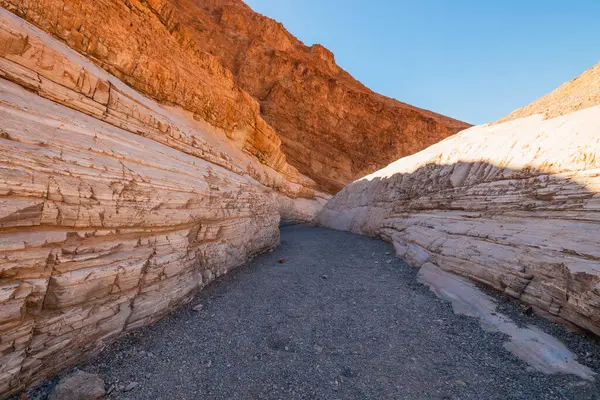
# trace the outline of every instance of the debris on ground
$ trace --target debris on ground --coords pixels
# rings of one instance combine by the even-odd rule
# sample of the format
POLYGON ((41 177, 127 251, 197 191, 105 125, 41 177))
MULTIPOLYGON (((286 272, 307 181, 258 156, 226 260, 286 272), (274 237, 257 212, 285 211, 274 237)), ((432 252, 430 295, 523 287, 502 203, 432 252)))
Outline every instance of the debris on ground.
POLYGON ((77 370, 61 379, 48 398, 48 400, 97 400, 103 398, 106 394, 104 381, 99 375, 77 370))

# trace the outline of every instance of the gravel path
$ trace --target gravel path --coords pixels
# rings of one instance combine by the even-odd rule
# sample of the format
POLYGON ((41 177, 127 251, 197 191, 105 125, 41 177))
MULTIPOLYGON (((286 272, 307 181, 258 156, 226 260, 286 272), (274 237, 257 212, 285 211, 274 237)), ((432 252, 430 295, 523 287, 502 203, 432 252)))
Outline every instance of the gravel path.
MULTIPOLYGON (((154 325, 132 333, 110 347, 101 357, 79 367, 85 371, 100 373, 113 390, 109 397, 115 399, 492 399, 600 399, 600 385, 569 375, 546 375, 531 370, 528 365, 504 349, 505 335, 483 331, 475 319, 454 314, 450 304, 436 297, 427 287, 417 283, 415 271, 393 256, 391 246, 381 241, 352 234, 303 225, 281 227, 281 247, 272 252, 264 254, 209 286, 189 305, 154 325), (192 309, 198 304, 204 305, 200 312, 192 309)), ((502 301, 502 312, 515 317, 517 323, 532 323, 559 338, 578 355, 579 361, 600 372, 600 346, 592 340, 572 333, 543 319, 521 313, 518 307, 507 301, 502 301)), ((53 383, 47 383, 32 394, 31 399, 43 398, 53 383)))

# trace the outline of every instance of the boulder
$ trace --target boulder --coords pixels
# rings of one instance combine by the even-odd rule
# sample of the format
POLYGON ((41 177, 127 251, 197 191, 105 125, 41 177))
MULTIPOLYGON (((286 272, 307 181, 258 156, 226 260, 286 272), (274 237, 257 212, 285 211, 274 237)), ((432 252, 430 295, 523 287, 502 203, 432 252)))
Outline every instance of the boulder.
POLYGON ((104 381, 99 375, 88 373, 78 370, 63 378, 59 382, 54 388, 50 394, 47 400, 98 400, 103 399, 106 393, 104 381))

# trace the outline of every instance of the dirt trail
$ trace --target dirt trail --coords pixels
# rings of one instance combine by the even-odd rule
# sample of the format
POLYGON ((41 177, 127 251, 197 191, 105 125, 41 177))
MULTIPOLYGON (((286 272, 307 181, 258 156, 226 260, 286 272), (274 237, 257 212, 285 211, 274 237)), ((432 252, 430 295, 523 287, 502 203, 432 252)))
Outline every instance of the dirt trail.
MULTIPOLYGON (((599 378, 591 382, 572 375, 559 374, 549 375, 537 371, 505 349, 507 335, 484 331, 475 318, 454 314, 451 305, 417 282, 415 271, 393 256, 391 246, 381 241, 352 234, 304 225, 281 227, 281 246, 273 252, 264 254, 208 287, 189 305, 156 324, 133 333, 111 346, 101 357, 79 367, 87 371, 100 373, 113 390, 109 397, 115 399, 510 399, 593 399, 600 395, 599 378), (204 305, 199 312, 192 309, 198 304, 204 305), (132 390, 124 392, 123 388, 129 385, 132 390)), ((578 360, 596 372, 600 371, 600 346, 589 338, 568 332, 563 328, 540 318, 523 314, 518 307, 496 296, 499 312, 509 316, 519 325, 532 324, 558 338, 577 356, 578 360)), ((31 399, 41 399, 53 384, 49 382, 33 393, 31 399)))

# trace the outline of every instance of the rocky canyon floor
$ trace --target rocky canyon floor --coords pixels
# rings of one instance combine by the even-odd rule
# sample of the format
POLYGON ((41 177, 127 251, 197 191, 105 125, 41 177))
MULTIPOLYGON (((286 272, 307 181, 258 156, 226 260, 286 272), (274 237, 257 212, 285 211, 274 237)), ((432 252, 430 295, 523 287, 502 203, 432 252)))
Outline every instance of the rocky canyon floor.
MULTIPOLYGON (((451 304, 417 281, 417 272, 395 257, 391 246, 382 241, 353 234, 305 225, 290 225, 281 227, 281 246, 214 282, 186 306, 156 324, 131 333, 114 344, 98 357, 77 367, 85 371, 100 374, 105 380, 110 399, 510 399, 600 399, 600 378, 584 379, 574 374, 548 374, 541 372, 506 349, 507 335, 482 329, 477 318, 455 314, 451 304)), ((525 312, 518 306, 497 295, 488 293, 497 304, 497 311, 519 326, 532 326, 560 340, 576 356, 570 367, 600 372, 600 346, 594 339, 570 332, 566 328, 525 312)), ((60 376, 30 392, 30 399, 44 399, 60 376)))

